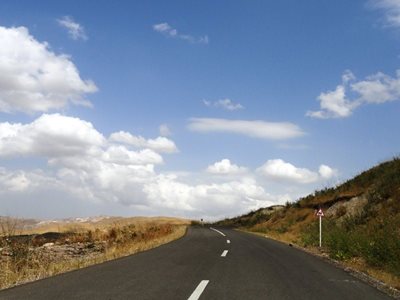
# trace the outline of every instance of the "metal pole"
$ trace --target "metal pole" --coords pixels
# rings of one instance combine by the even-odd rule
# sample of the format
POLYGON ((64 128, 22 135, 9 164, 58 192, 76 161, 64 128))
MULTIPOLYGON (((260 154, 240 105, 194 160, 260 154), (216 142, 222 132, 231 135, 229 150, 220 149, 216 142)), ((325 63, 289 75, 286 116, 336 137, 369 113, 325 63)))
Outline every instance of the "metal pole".
POLYGON ((322 216, 319 216, 319 246, 321 249, 322 243, 322 216))

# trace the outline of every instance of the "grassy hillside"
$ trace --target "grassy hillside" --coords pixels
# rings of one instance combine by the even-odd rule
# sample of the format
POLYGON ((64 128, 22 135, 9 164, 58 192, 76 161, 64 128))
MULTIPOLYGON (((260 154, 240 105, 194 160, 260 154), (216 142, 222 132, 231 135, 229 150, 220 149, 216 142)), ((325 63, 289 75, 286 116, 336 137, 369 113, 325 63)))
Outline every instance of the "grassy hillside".
POLYGON ((289 203, 285 206, 261 209, 236 218, 223 220, 219 224, 236 226, 251 231, 261 233, 280 240, 292 243, 308 248, 317 250, 319 241, 318 219, 315 215, 315 209, 322 208, 325 214, 323 221, 323 247, 318 250, 326 253, 331 257, 368 273, 400 289, 400 158, 394 158, 393 160, 382 163, 336 187, 318 191, 293 203, 289 203))

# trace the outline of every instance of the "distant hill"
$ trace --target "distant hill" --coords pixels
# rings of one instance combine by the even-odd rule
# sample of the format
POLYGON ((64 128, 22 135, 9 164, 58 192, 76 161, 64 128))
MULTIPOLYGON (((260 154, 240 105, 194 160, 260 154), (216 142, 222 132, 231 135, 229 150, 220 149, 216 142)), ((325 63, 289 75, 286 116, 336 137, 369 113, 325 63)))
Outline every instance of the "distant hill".
POLYGON ((121 226, 133 223, 148 223, 155 222, 159 224, 166 223, 176 225, 188 224, 191 222, 185 219, 170 217, 127 217, 109 216, 81 217, 60 219, 44 220, 36 219, 18 218, 6 216, 0 216, 0 237, 6 235, 10 235, 30 234, 34 234, 50 232, 81 231, 93 230, 95 228, 100 228, 104 229, 115 226, 117 224, 121 226))
POLYGON ((218 225, 227 225, 239 227, 246 230, 261 233, 277 239, 309 248, 317 248, 319 240, 318 218, 314 215, 318 208, 322 208, 325 214, 323 218, 323 251, 328 253, 332 258, 349 263, 354 267, 367 271, 372 275, 400 288, 400 157, 390 160, 380 164, 366 171, 338 186, 317 191, 293 203, 288 203, 284 206, 274 206, 253 211, 245 215, 219 221, 218 225))

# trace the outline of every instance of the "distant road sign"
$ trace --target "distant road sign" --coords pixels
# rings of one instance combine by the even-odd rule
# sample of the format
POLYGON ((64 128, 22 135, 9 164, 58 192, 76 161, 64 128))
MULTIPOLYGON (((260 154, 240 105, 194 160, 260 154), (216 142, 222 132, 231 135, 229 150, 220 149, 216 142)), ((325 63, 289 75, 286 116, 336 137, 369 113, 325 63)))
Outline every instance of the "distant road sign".
POLYGON ((317 216, 322 217, 324 216, 324 214, 322 210, 323 209, 319 209, 317 213, 316 214, 317 216))

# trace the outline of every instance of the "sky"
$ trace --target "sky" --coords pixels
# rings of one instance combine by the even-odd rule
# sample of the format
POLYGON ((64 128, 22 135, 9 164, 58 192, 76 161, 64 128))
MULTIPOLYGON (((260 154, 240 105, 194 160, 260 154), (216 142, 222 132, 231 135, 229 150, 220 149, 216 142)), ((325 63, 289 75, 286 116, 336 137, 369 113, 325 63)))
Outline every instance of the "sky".
POLYGON ((5 1, 0 1, 0 215, 49 219, 106 215, 131 216, 174 216, 212 220, 233 216, 263 207, 295 201, 317 190, 337 185, 381 162, 400 154, 400 0, 216 1, 5 1))

